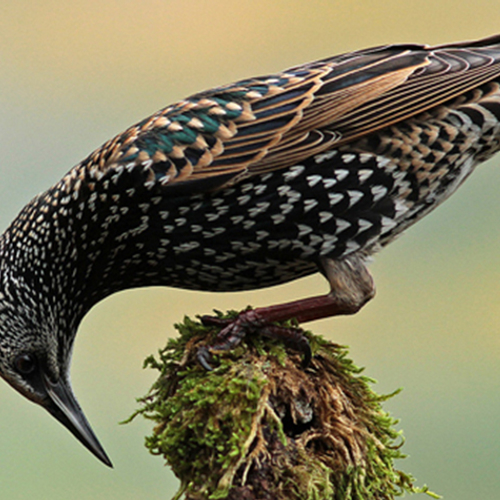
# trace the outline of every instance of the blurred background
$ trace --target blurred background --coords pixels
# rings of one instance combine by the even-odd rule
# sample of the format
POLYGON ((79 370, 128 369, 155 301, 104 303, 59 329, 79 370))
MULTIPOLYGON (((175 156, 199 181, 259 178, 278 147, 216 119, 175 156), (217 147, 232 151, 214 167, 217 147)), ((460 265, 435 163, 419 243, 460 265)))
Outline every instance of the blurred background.
MULTIPOLYGON (((373 45, 398 42, 439 43, 483 37, 500 31, 498 0, 384 0, 180 0, 43 0, 2 0, 0 7, 0 224, 2 231, 27 201, 58 180, 71 167, 106 140, 156 110, 194 92, 245 77, 274 72, 299 63, 373 45)), ((409 457, 396 465, 450 500, 497 500, 500 487, 500 170, 500 156, 480 168, 455 196, 380 254, 371 268, 379 290, 376 298, 354 317, 324 320, 311 325, 314 331, 349 347, 355 363, 366 367, 365 374, 378 380, 376 390, 384 394, 403 386, 404 391, 384 406, 401 421, 409 457)), ((172 324, 183 317, 213 310, 262 305, 326 292, 326 282, 317 276, 277 288, 251 293, 211 294, 168 289, 144 289, 117 294, 96 306, 83 321, 76 343, 72 372, 73 387, 91 423, 115 465, 114 471, 104 467, 49 415, 0 382, 0 497, 12 500, 170 499, 178 483, 159 457, 150 456, 142 444, 152 425, 141 418, 126 426, 117 425, 137 408, 135 399, 147 391, 157 373, 141 370, 143 358, 161 348, 174 332, 172 324)))

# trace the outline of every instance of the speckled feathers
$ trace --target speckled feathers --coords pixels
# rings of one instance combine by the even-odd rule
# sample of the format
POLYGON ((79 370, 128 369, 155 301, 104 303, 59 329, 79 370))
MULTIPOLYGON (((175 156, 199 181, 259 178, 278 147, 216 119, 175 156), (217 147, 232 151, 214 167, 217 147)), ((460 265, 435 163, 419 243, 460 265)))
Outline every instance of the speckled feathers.
POLYGON ((357 252, 368 256, 452 193, 477 162, 491 156, 497 149, 499 105, 500 39, 494 38, 480 42, 431 48, 413 45, 380 47, 347 54, 293 68, 280 74, 245 80, 198 94, 155 113, 102 146, 68 173, 58 184, 31 202, 3 237, 3 259, 26 273, 28 269, 32 286, 55 298, 64 294, 65 302, 81 304, 83 312, 100 298, 123 288, 156 284, 211 290, 234 290, 273 285, 313 272, 322 258, 339 259, 357 252))
MULTIPOLYGON (((259 332, 291 340, 306 350, 304 360, 310 359, 309 346, 298 330, 288 330, 271 323, 293 318, 301 322, 358 311, 374 294, 374 283, 366 267, 366 259, 449 197, 478 165, 500 150, 500 35, 483 40, 441 46, 393 45, 359 51, 292 68, 280 74, 244 80, 192 96, 158 112, 109 141, 68 172, 59 182, 29 203, 0 237, 0 375, 27 397, 45 407, 106 464, 110 464, 71 392, 68 373, 72 346, 80 321, 93 305, 114 292, 133 287, 161 285, 201 290, 228 291, 268 287, 320 271, 330 283, 329 294, 243 312, 218 334, 214 350, 229 349, 240 341, 245 331, 258 325, 259 332)), ((200 348, 198 361, 206 368, 211 369, 209 348, 200 348)))

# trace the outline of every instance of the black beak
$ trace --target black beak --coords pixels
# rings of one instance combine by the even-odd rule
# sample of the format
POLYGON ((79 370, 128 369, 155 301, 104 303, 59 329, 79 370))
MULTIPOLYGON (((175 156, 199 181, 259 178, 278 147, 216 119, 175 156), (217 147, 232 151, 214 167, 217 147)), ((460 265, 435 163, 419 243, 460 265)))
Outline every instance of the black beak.
POLYGON ((78 403, 69 386, 61 381, 54 383, 49 380, 46 376, 43 376, 43 381, 49 400, 42 404, 46 410, 60 422, 92 453, 107 466, 112 467, 112 464, 106 453, 100 444, 78 403))

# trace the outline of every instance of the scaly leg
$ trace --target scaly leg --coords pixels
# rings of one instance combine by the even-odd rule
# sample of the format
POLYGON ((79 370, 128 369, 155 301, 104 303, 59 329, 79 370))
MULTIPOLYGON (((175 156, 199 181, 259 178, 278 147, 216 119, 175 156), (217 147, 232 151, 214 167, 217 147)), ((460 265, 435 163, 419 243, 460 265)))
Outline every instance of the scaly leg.
POLYGON ((299 300, 267 307, 258 308, 241 312, 235 320, 222 320, 208 316, 201 317, 204 324, 212 324, 224 327, 217 336, 217 342, 211 346, 202 348, 198 352, 198 359, 205 369, 211 370, 210 362, 211 358, 210 351, 228 350, 239 344, 246 333, 257 332, 262 335, 274 338, 279 338, 297 348, 304 353, 304 365, 308 364, 311 357, 309 343, 300 329, 278 326, 271 323, 284 321, 294 318, 301 323, 338 315, 349 314, 354 314, 369 300, 374 296, 375 290, 373 280, 361 256, 352 255, 341 260, 322 259, 320 270, 329 282, 331 288, 329 294, 299 300))

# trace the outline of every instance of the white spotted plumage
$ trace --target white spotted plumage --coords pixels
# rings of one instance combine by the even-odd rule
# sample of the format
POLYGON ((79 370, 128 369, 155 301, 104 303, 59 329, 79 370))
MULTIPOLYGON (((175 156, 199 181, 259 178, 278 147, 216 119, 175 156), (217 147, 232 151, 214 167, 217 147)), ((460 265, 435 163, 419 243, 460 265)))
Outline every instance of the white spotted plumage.
MULTIPOLYGON (((345 54, 293 68, 276 75, 244 80, 192 96, 163 109, 109 141, 68 172, 61 181, 29 203, 0 238, 0 374, 24 394, 56 413, 58 402, 42 392, 55 383, 67 384, 71 348, 80 321, 91 307, 109 294, 128 288, 161 285, 200 290, 225 291, 253 289, 283 283, 321 270, 332 288, 327 296, 254 310, 262 324, 295 316, 300 323, 336 314, 352 314, 374 295, 374 285, 365 264, 369 257, 440 204, 455 191, 480 162, 494 155, 500 147, 500 36, 474 42, 433 47, 414 45, 393 45, 345 54), (27 353, 33 356, 44 377, 35 384, 15 370, 15 360, 27 353)), ((106 464, 106 455, 82 419, 86 431, 71 429, 106 464)), ((237 338, 238 318, 218 343, 227 349, 237 338)), ((72 397, 69 387, 64 397, 72 397)))

